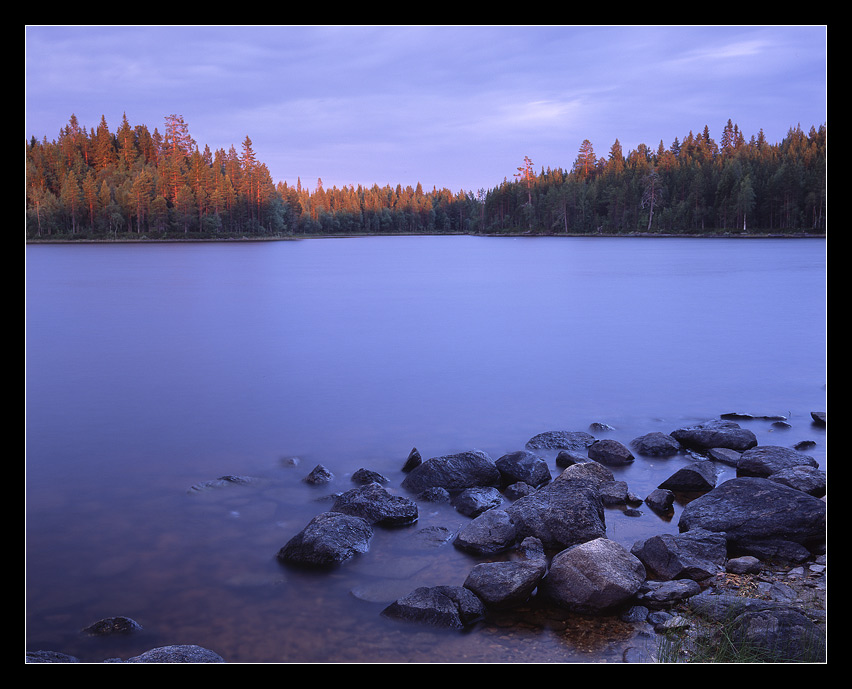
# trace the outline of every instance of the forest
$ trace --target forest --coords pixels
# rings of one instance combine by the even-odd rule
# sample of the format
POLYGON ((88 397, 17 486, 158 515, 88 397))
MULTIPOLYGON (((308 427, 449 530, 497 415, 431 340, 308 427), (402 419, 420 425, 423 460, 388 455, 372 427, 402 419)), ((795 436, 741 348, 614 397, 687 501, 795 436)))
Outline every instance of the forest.
POLYGON ((383 185, 324 188, 320 178, 310 187, 273 181, 267 166, 257 158, 248 135, 238 151, 198 147, 181 115, 167 115, 162 131, 128 123, 126 115, 113 133, 102 116, 96 128, 85 129, 73 114, 54 141, 32 137, 26 141, 26 239, 31 240, 98 240, 266 238, 309 235, 442 233, 604 235, 823 234, 826 229, 826 125, 804 132, 800 125, 790 128, 782 142, 770 143, 761 132, 748 138, 728 119, 717 142, 706 125, 698 135, 691 132, 667 146, 661 141, 655 149, 643 144, 625 154, 617 138, 605 155, 598 156, 592 143, 584 139, 570 167, 537 167, 529 157, 492 189, 472 191, 383 185))

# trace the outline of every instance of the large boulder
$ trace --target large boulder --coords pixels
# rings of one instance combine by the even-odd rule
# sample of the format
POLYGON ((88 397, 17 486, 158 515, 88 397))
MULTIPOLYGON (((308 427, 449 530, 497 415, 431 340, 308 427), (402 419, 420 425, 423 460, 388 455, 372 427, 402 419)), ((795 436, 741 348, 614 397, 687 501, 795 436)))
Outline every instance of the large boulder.
POLYGON ((814 458, 796 450, 781 446, 759 446, 743 452, 736 464, 737 476, 754 476, 767 477, 784 470, 802 466, 817 468, 818 464, 814 458))
POLYGON ((336 512, 324 512, 315 517, 278 552, 277 557, 281 562, 311 566, 332 566, 343 562, 357 554, 367 552, 373 533, 371 525, 363 518, 336 512))
POLYGON ((393 495, 378 483, 372 482, 345 492, 337 497, 330 511, 342 513, 363 518, 370 524, 384 526, 399 526, 414 523, 418 518, 418 509, 415 502, 406 497, 393 495))
POLYGON ((521 450, 504 455, 495 461, 501 476, 503 487, 519 482, 524 482, 534 487, 538 487, 551 481, 552 477, 547 462, 541 457, 529 451, 521 450))
POLYGON ((486 452, 475 450, 437 457, 426 460, 411 470, 402 482, 402 487, 414 493, 419 493, 428 489, 439 487, 451 491, 458 491, 477 486, 497 486, 500 482, 500 473, 495 463, 486 452))
POLYGON ((536 537, 549 549, 563 549, 576 544, 605 536, 606 532, 604 508, 596 481, 571 472, 580 472, 585 465, 579 464, 568 468, 553 481, 527 496, 521 498, 504 509, 514 523, 519 538, 536 537))
POLYGON ((752 554, 759 557, 769 552, 765 550, 754 551, 762 545, 770 545, 770 551, 776 551, 787 543, 805 547, 816 546, 824 542, 825 532, 826 502, 804 492, 761 477, 738 477, 722 483, 685 506, 678 524, 681 532, 699 529, 725 534, 730 550, 742 554, 752 554))
POLYGON ((436 586, 434 587, 420 587, 393 602, 382 611, 382 615, 389 618, 426 624, 432 626, 460 630, 483 617, 485 609, 481 600, 470 590, 459 586, 436 586))
POLYGON ((742 452, 757 445, 757 439, 752 431, 740 427, 736 422, 724 420, 712 420, 696 425, 682 428, 672 431, 670 435, 684 447, 703 451, 713 448, 726 448, 742 452))
POLYGON ((701 529, 697 529, 681 534, 661 534, 636 542, 630 550, 643 564, 649 576, 662 581, 686 578, 699 581, 709 578, 722 570, 727 558, 726 538, 723 534, 715 533, 701 529))
POLYGON ((547 574, 541 582, 542 594, 559 606, 579 613, 592 614, 606 611, 631 599, 639 590, 646 577, 646 571, 640 560, 619 544, 606 538, 597 538, 566 549, 554 556, 547 574))

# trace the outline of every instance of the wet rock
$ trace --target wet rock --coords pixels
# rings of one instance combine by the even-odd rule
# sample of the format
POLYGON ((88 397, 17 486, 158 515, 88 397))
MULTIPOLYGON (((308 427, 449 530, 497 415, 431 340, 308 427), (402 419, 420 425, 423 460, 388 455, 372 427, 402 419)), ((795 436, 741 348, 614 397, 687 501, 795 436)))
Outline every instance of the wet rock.
POLYGON ((26 652, 25 663, 80 663, 79 659, 73 656, 54 651, 46 651, 41 650, 26 652))
POLYGON ((420 493, 428 488, 441 487, 449 491, 459 490, 479 486, 497 486, 500 481, 500 473, 494 461, 484 452, 476 450, 428 459, 409 472, 402 483, 403 488, 415 493, 420 493))
POLYGON ((580 431, 548 431, 539 434, 530 439, 525 446, 527 450, 544 449, 562 449, 576 451, 582 451, 589 447, 595 440, 594 436, 586 432, 580 431))
POLYGON ((484 512, 465 525, 456 536, 453 543, 458 549, 477 555, 488 555, 506 551, 516 543, 518 536, 518 531, 511 517, 503 510, 495 508, 484 512))
POLYGON ((649 582, 649 590, 638 598, 639 602, 652 608, 657 607, 670 607, 701 592, 701 585, 693 579, 677 579, 663 582, 649 582))
POLYGON ((553 557, 549 570, 541 584, 542 594, 559 606, 580 613, 593 614, 609 610, 631 599, 637 592, 645 579, 646 573, 641 561, 619 544, 606 538, 598 538, 564 549, 553 557))
POLYGON ((385 484, 389 482, 389 479, 377 472, 363 468, 360 468, 353 473, 351 479, 353 482, 362 485, 371 483, 385 484))
POLYGON ((757 445, 757 439, 752 431, 740 427, 736 422, 723 420, 712 420, 707 422, 693 426, 682 428, 672 431, 670 435, 683 446, 691 449, 704 450, 712 448, 727 448, 742 452, 757 445))
POLYGON ((137 622, 130 618, 122 616, 103 618, 81 630, 85 633, 94 636, 125 635, 130 634, 142 630, 142 626, 137 622))
POLYGON ((525 603, 538 585, 547 570, 546 561, 542 560, 523 560, 479 563, 471 569, 464 583, 464 587, 474 592, 486 607, 499 608, 509 608, 525 603))
POLYGON ((495 462, 500 473, 502 485, 505 486, 522 481, 534 487, 539 487, 551 481, 552 477, 547 462, 541 457, 529 451, 522 450, 503 455, 495 462))
POLYGON ((609 481, 599 485, 599 492, 602 503, 606 506, 621 504, 626 504, 628 500, 628 484, 624 481, 609 481))
POLYGON ((815 425, 822 426, 826 426, 826 412, 812 411, 811 416, 815 425))
POLYGON ((312 485, 321 485, 329 483, 333 479, 333 475, 327 468, 320 464, 319 463, 304 479, 304 481, 312 485))
POLYGON ((726 539, 724 535, 700 529, 680 534, 662 534, 638 541, 632 547, 630 552, 642 562, 650 576, 661 581, 680 579, 704 580, 719 572, 725 563, 727 556, 726 539))
POLYGON ((381 614, 389 618, 420 623, 443 628, 461 630, 478 620, 484 615, 485 609, 483 604, 474 593, 464 587, 450 586, 437 586, 435 587, 419 587, 409 594, 398 599, 385 608, 381 614))
POLYGON ((638 454, 646 456, 661 457, 666 457, 675 455, 679 453, 681 449, 680 443, 671 435, 660 432, 652 432, 633 439, 630 444, 638 454))
POLYGON ((586 465, 575 465, 565 470, 557 479, 529 495, 518 500, 506 508, 506 512, 514 523, 520 538, 531 536, 538 538, 546 548, 559 549, 601 537, 606 535, 604 508, 596 484, 584 478, 575 477, 572 470, 586 465))
POLYGON ((749 574, 759 572, 762 567, 760 560, 752 556, 742 556, 737 558, 733 558, 727 561, 725 565, 725 571, 734 574, 749 574))
POLYGON ((814 458, 796 450, 780 446, 759 446, 743 452, 737 464, 737 476, 751 476, 768 477, 781 471, 799 466, 808 466, 816 468, 818 464, 814 458))
POLYGON ((402 471, 407 473, 411 471, 422 463, 422 458, 420 453, 415 446, 411 451, 408 456, 402 468, 402 471))
POLYGON ((826 472, 812 466, 797 466, 779 471, 770 475, 769 480, 780 483, 805 492, 818 498, 822 497, 826 494, 827 484, 826 472))
POLYGON ((560 450, 555 459, 555 463, 557 467, 564 468, 568 467, 574 464, 588 462, 588 455, 577 451, 565 450, 560 450))
POLYGON ((392 495, 383 487, 377 483, 369 483, 363 486, 347 491, 337 497, 330 511, 342 513, 362 518, 370 524, 389 527, 410 524, 418 520, 418 509, 416 503, 410 499, 405 497, 392 495))
POLYGON ((363 518, 336 512, 325 512, 314 517, 302 531, 296 535, 278 552, 277 557, 281 562, 312 566, 329 566, 339 564, 360 553, 367 552, 373 533, 371 525, 363 518))
POLYGON ((679 527, 682 532, 700 528, 727 535, 729 549, 741 549, 737 554, 752 554, 758 557, 762 555, 752 550, 762 544, 774 552, 779 552, 785 543, 792 543, 794 550, 824 542, 825 530, 826 503, 806 493, 761 477, 739 477, 725 482, 686 505, 679 520, 679 527))
POLYGON ((123 662, 130 663, 224 663, 225 661, 220 655, 208 649, 195 645, 170 645, 149 650, 138 656, 132 657, 123 662))
POLYGON ((711 462, 706 460, 693 463, 682 468, 669 477, 657 487, 678 492, 705 492, 710 490, 715 486, 717 477, 715 468, 711 462))
POLYGON ((674 498, 674 494, 671 490, 658 488, 651 492, 645 499, 645 503, 655 512, 659 514, 665 514, 673 512, 674 498))
POLYGON ((726 448, 710 448, 707 452, 707 457, 712 460, 731 466, 736 467, 742 454, 743 453, 726 448))
POLYGON ((456 495, 452 500, 453 506, 462 514, 466 516, 475 517, 490 509, 498 507, 503 503, 503 497, 497 489, 492 487, 476 487, 467 489, 456 495))
POLYGON ((589 458, 604 465, 617 466, 628 464, 634 461, 634 456, 626 446, 618 441, 613 439, 605 439, 594 442, 588 449, 589 458))
POLYGON ((192 485, 187 492, 191 494, 198 493, 202 493, 214 490, 236 486, 249 486, 258 484, 263 482, 263 479, 249 476, 225 475, 212 480, 192 485))

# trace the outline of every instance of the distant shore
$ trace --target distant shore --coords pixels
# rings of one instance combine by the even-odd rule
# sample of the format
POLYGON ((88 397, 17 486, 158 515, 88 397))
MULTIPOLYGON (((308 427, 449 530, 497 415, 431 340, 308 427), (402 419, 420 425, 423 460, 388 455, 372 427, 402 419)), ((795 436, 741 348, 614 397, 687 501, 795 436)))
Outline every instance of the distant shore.
POLYGON ((548 237, 555 238, 639 238, 662 239, 670 238, 707 239, 826 239, 826 233, 724 233, 690 234, 635 233, 625 234, 582 234, 519 232, 508 232, 504 233, 379 233, 311 234, 293 234, 273 236, 181 237, 152 238, 148 237, 132 238, 83 238, 79 239, 48 237, 26 239, 26 244, 86 244, 181 243, 248 242, 289 241, 306 239, 423 236, 465 236, 499 238, 503 237, 516 238, 548 237))

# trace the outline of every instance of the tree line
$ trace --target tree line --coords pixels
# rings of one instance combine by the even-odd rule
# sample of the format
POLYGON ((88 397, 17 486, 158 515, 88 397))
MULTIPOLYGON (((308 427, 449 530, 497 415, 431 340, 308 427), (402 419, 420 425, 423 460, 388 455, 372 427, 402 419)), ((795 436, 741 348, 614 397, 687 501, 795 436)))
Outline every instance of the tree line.
POLYGON ((125 117, 113 133, 103 117, 97 127, 86 130, 73 114, 54 141, 30 139, 26 142, 26 238, 199 238, 336 234, 485 233, 633 234, 638 233, 694 234, 728 232, 824 232, 826 223, 826 126, 804 133, 799 126, 790 129, 782 142, 772 144, 760 133, 747 140, 729 119, 717 144, 705 125, 703 132, 653 149, 643 144, 625 154, 616 139, 606 156, 598 157, 590 140, 583 141, 570 168, 536 168, 528 156, 514 174, 492 189, 474 191, 383 185, 324 188, 320 178, 312 188, 273 181, 266 165, 258 160, 248 135, 238 151, 198 147, 181 115, 167 115, 162 133, 145 125, 131 125, 125 117))

